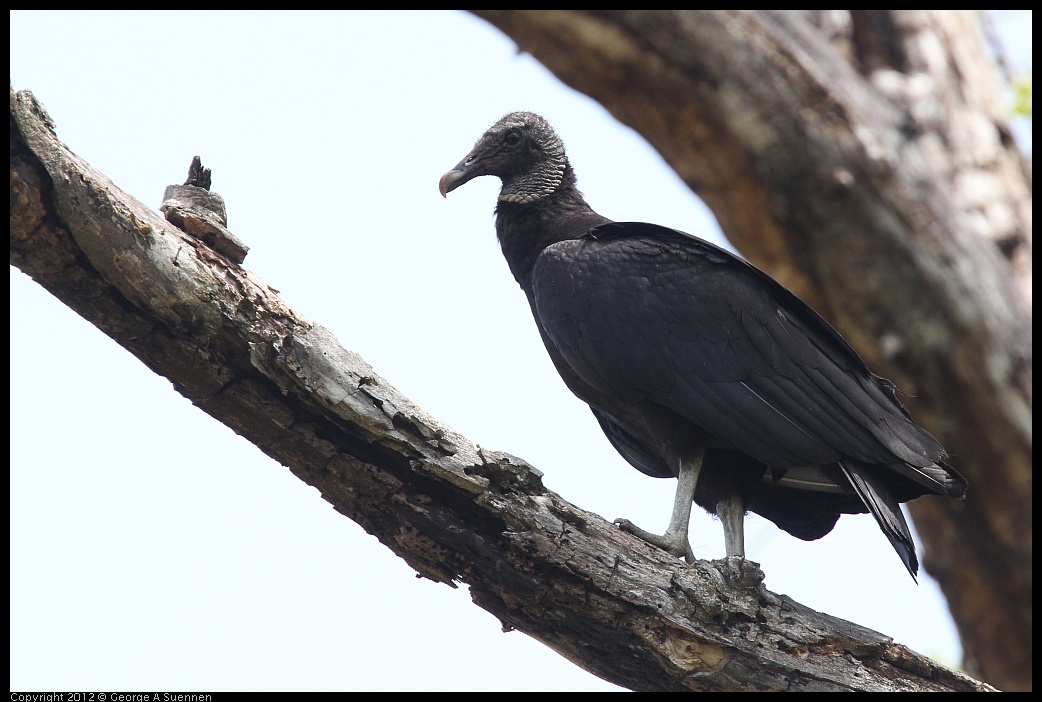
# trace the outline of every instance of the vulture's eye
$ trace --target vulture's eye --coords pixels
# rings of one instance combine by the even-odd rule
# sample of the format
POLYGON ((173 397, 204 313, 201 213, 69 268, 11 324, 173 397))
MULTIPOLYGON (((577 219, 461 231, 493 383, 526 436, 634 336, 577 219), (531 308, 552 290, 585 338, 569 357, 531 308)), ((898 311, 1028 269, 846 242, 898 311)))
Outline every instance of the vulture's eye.
POLYGON ((504 143, 508 146, 515 147, 521 142, 522 138, 520 134, 517 130, 510 130, 504 137, 504 143))

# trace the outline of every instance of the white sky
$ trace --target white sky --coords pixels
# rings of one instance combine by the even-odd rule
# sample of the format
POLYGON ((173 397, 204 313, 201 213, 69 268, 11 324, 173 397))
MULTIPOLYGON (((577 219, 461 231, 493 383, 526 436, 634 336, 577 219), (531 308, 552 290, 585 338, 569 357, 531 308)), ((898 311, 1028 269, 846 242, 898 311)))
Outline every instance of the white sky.
MULTIPOLYGON (((213 190, 226 198, 230 229, 252 249, 244 264, 305 317, 326 327, 410 398, 474 442, 523 457, 545 473, 545 485, 583 508, 662 531, 669 518, 674 482, 649 479, 628 466, 605 441, 587 408, 568 393, 545 355, 525 302, 497 248, 492 215, 498 180, 482 178, 442 199, 436 183, 492 122, 521 108, 543 114, 562 136, 588 201, 613 219, 654 221, 720 241, 703 207, 637 134, 615 122, 599 105, 567 88, 490 26, 464 13, 367 11, 325 13, 83 12, 12 11, 11 84, 34 92, 56 121, 58 137, 128 193, 156 209, 168 184, 182 183, 194 154, 213 170, 213 190)), ((426 581, 292 474, 191 404, 125 351, 12 267, 11 279, 11 689, 72 691, 379 690, 616 690, 520 632, 502 633, 496 618, 471 603, 467 592, 426 581)), ((900 643, 954 665, 961 657, 957 638, 934 582, 924 574, 916 587, 870 516, 843 517, 834 533, 808 545, 755 516, 747 520, 747 555, 762 565, 768 588, 817 609, 883 632, 900 643)), ((1030 62, 1031 12, 1018 12, 998 22, 1014 60, 1030 62)), ((690 534, 699 558, 723 556, 722 528, 696 508, 690 534)))

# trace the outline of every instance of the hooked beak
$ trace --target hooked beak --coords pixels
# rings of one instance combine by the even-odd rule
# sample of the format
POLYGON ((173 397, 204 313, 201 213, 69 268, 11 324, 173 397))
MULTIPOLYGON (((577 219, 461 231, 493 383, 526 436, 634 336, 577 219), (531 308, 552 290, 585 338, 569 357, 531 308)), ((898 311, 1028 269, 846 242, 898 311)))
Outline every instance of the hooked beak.
POLYGON ((439 191, 443 197, 447 197, 447 194, 470 179, 465 168, 465 161, 443 175, 442 175, 439 181, 439 191))
POLYGON ((477 177, 491 174, 490 168, 492 168, 495 161, 495 147, 483 138, 459 163, 441 177, 439 181, 439 190, 442 196, 446 197, 448 193, 477 177))

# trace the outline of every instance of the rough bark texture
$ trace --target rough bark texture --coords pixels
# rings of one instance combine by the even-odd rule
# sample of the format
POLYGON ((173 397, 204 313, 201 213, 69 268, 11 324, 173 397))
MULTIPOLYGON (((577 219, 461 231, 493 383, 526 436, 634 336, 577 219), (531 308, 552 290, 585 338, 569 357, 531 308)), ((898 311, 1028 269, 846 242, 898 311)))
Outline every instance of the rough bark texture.
POLYGON ((986 55, 974 14, 963 11, 485 11, 473 11, 505 33, 567 84, 599 101, 617 118, 643 135, 715 213, 725 234, 744 255, 822 311, 876 371, 896 382, 914 416, 939 438, 971 485, 967 501, 921 501, 908 505, 924 545, 924 568, 941 583, 962 636, 968 669, 1006 690, 1025 690, 1031 687, 1032 553, 1031 526, 1031 176, 1005 125, 992 59, 986 55))
POLYGON ((544 489, 537 470, 508 454, 485 452, 411 403, 322 327, 309 323, 252 274, 127 195, 57 141, 46 113, 28 92, 11 93, 11 261, 155 371, 171 380, 183 396, 285 465, 427 578, 448 584, 468 583, 475 601, 510 627, 526 632, 602 678, 636 690, 985 690, 990 688, 912 652, 880 634, 816 612, 764 589, 757 564, 737 559, 687 566, 544 489))

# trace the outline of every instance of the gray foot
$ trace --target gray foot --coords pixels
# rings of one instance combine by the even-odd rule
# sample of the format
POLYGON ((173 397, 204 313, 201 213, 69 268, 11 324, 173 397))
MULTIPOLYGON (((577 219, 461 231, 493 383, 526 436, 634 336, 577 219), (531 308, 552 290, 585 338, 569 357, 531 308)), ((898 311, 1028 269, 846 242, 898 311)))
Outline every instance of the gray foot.
POLYGON ((689 543, 686 533, 675 532, 658 535, 642 529, 626 519, 617 519, 613 522, 622 530, 634 535, 651 544, 658 547, 675 556, 685 559, 688 564, 694 564, 696 560, 689 543))

